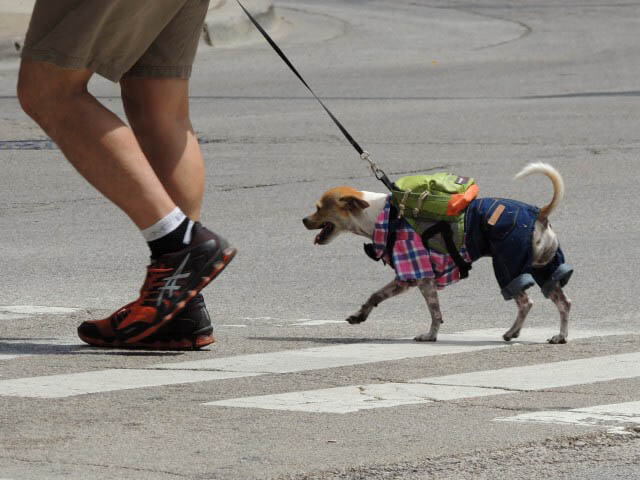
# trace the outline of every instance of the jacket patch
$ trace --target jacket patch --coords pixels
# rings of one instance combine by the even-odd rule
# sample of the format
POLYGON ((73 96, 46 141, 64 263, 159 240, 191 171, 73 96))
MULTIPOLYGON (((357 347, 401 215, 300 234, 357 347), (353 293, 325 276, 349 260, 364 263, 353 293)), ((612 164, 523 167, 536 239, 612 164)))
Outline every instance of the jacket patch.
POLYGON ((489 219, 488 222, 489 225, 494 226, 504 211, 505 210, 505 206, 501 204, 495 209, 495 211, 494 212, 489 219))

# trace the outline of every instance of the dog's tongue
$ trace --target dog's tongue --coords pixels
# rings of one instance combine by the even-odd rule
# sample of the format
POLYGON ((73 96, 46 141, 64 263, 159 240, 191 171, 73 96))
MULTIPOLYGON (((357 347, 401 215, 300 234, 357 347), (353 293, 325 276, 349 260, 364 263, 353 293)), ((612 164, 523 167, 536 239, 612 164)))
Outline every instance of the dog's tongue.
POLYGON ((326 238, 333 230, 334 228, 333 224, 329 223, 328 223, 323 226, 323 227, 316 237, 315 236, 314 244, 320 244, 322 240, 326 238))

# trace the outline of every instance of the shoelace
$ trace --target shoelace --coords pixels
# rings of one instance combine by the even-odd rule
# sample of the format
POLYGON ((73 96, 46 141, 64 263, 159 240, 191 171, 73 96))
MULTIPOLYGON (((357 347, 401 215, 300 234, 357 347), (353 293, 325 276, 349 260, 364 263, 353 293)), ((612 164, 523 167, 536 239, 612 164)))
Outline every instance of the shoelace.
POLYGON ((153 305, 154 307, 160 291, 158 288, 164 284, 163 279, 173 270, 169 268, 156 267, 151 265, 147 267, 147 275, 140 291, 140 297, 136 300, 122 307, 111 316, 112 327, 117 328, 131 312, 135 305, 153 305))
POLYGON ((141 296, 140 299, 141 304, 146 305, 153 305, 154 307, 161 290, 159 288, 164 285, 164 278, 173 271, 171 268, 166 268, 151 265, 147 267, 147 276, 140 292, 141 296))

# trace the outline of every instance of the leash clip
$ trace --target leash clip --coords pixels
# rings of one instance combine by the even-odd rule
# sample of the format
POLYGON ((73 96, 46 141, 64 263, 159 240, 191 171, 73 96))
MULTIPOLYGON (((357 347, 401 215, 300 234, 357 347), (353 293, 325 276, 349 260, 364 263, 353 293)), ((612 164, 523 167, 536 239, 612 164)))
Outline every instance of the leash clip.
POLYGON ((368 162, 371 169, 375 176, 377 167, 375 163, 371 160, 369 152, 365 151, 361 151, 363 152, 360 155, 361 159, 368 162))
POLYGON ((360 156, 362 160, 364 160, 368 162, 371 170, 374 175, 376 179, 381 180, 386 176, 384 172, 385 171, 383 171, 377 167, 376 163, 370 158, 370 156, 369 152, 365 151, 363 151, 360 156))

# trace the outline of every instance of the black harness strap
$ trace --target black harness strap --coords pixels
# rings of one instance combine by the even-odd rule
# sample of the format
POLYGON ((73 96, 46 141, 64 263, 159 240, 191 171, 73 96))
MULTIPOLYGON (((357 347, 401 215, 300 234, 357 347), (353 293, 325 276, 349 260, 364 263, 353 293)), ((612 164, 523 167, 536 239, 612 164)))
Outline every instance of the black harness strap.
MULTIPOLYGON (((345 137, 363 159, 368 159, 368 153, 364 151, 358 143, 324 103, 314 92, 277 44, 273 40, 263 28, 242 4, 239 0, 236 0, 239 5, 253 24, 263 36, 268 43, 303 84, 320 104, 345 137)), ((379 169, 372 164, 372 168, 376 177, 391 191, 397 189, 392 182, 383 171, 379 169)))
POLYGON ((469 270, 472 268, 470 263, 466 262, 461 256, 454 242, 452 229, 449 223, 445 221, 441 221, 436 223, 424 231, 421 236, 424 245, 428 246, 428 240, 438 233, 442 235, 448 252, 460 270, 460 278, 467 278, 469 270))
MULTIPOLYGON (((400 221, 396 207, 392 204, 390 204, 389 221, 385 252, 392 267, 394 267, 393 256, 393 249, 396 242, 397 232, 397 225, 400 221)), ((372 243, 368 244, 364 244, 364 251, 370 258, 378 262, 382 257, 378 257, 372 243)))
POLYGON ((370 258, 375 261, 379 261, 381 258, 377 256, 376 252, 372 243, 368 243, 367 245, 366 242, 363 246, 364 248, 365 254, 370 258))

